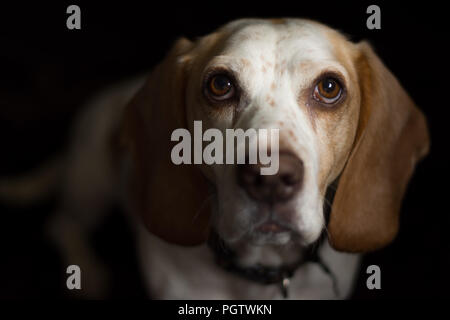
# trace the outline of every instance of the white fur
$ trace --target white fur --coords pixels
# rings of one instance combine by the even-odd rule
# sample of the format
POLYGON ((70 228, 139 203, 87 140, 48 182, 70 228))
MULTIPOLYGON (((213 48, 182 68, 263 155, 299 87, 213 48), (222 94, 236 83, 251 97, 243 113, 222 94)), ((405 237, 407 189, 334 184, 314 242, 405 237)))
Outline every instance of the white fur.
MULTIPOLYGON (((149 295, 157 299, 282 299, 279 284, 263 285, 250 281, 229 273, 215 264, 213 254, 206 244, 188 248, 167 243, 156 237, 140 226, 138 236, 140 263, 149 295)), ((340 299, 347 298, 351 292, 360 260, 358 255, 336 252, 326 242, 319 252, 322 258, 330 268, 337 279, 339 297, 334 293, 332 278, 323 271, 318 264, 308 263, 298 269, 291 281, 289 292, 289 299, 340 299)), ((264 253, 257 250, 253 253, 260 259, 264 253)))

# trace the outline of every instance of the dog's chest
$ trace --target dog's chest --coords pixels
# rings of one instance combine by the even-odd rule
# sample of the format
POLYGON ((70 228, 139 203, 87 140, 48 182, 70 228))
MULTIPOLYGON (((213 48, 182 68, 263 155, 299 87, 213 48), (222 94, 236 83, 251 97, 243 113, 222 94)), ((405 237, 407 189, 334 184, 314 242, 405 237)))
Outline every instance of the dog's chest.
MULTIPOLYGON (((264 285, 243 278, 220 268, 215 262, 213 254, 209 248, 205 245, 194 247, 182 247, 169 244, 148 233, 143 227, 139 225, 138 245, 140 262, 148 293, 151 298, 164 299, 283 299, 282 292, 279 284, 264 285)), ((333 299, 346 297, 349 293, 354 274, 358 264, 358 256, 346 255, 345 259, 333 257, 337 264, 333 268, 338 281, 340 295, 336 296, 333 286, 333 279, 316 264, 308 263, 300 267, 290 281, 289 292, 289 299, 333 299), (341 275, 345 267, 348 276, 341 275)))

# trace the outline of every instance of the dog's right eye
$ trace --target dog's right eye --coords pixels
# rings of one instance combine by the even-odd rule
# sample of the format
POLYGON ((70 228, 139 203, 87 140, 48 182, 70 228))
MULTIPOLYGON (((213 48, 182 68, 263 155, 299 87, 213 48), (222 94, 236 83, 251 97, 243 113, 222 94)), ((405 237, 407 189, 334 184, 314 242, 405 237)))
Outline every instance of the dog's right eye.
POLYGON ((218 100, 225 100, 233 97, 235 90, 232 80, 226 75, 222 74, 213 75, 208 81, 207 88, 209 94, 213 99, 218 100))

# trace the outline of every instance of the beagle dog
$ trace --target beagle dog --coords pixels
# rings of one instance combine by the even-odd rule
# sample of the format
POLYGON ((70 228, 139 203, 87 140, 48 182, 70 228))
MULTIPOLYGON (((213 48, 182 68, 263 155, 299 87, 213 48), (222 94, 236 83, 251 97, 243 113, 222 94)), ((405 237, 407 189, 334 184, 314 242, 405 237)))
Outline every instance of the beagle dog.
POLYGON ((352 291, 361 253, 381 248, 393 241, 399 227, 399 214, 404 193, 417 162, 427 154, 430 145, 425 117, 367 42, 353 43, 340 33, 320 23, 302 19, 243 19, 229 23, 210 34, 193 41, 182 38, 176 42, 164 60, 144 79, 138 79, 112 89, 97 99, 79 119, 68 161, 62 206, 51 227, 51 232, 66 253, 67 263, 80 265, 86 279, 84 289, 97 294, 106 274, 98 271, 96 260, 83 239, 111 202, 120 198, 134 226, 141 268, 150 297, 160 299, 324 299, 347 298, 352 291), (257 165, 175 165, 171 160, 172 132, 181 127, 193 132, 194 121, 202 121, 203 129, 216 128, 224 133, 226 129, 279 129, 279 170, 274 176, 260 176, 257 165), (120 141, 122 148, 111 148, 112 141, 120 141))

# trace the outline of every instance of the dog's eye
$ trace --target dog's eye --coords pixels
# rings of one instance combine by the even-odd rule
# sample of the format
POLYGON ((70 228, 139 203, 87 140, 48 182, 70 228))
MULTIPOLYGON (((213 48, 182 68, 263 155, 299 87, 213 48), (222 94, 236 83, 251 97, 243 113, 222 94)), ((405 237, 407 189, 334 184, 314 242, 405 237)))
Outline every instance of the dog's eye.
POLYGON ((321 80, 316 86, 314 90, 314 98, 318 101, 324 103, 331 104, 335 102, 340 98, 342 93, 342 89, 338 81, 332 77, 328 77, 321 80))
POLYGON ((234 86, 231 80, 228 76, 222 74, 218 74, 211 77, 208 83, 208 90, 210 94, 214 99, 219 100, 223 100, 228 99, 232 97, 234 93, 234 86))

